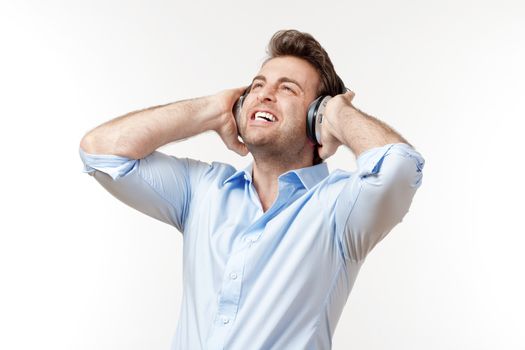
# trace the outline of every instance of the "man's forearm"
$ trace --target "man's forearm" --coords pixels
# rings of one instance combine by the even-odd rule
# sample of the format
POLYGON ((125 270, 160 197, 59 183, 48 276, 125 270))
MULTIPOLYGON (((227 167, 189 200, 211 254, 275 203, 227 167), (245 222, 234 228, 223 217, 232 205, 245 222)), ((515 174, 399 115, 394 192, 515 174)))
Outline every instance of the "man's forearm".
POLYGON ((362 153, 374 147, 380 147, 392 143, 408 143, 401 135, 385 123, 374 117, 368 115, 354 107, 352 101, 355 93, 348 91, 347 93, 338 95, 331 99, 327 105, 323 122, 322 133, 323 144, 318 151, 321 157, 326 158, 332 155, 336 150, 339 145, 343 144, 350 148, 357 158, 362 153))
POLYGON ((384 122, 357 109, 353 108, 348 108, 337 116, 337 123, 339 127, 335 136, 345 145, 349 147, 353 152, 357 156, 369 149, 376 147, 380 147, 392 143, 409 143, 402 136, 384 122))
POLYGON ((215 104, 212 97, 201 97, 135 111, 109 121, 97 127, 86 134, 82 140, 80 146, 85 152, 93 154, 111 154, 136 159, 145 157, 161 146, 170 142, 190 137, 208 130, 214 130, 217 126, 218 119, 215 104))

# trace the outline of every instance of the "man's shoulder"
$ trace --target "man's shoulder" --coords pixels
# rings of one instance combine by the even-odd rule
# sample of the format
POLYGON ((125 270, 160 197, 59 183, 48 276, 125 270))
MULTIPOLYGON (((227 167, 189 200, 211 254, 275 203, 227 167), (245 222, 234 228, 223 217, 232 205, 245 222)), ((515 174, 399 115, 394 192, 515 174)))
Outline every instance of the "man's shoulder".
POLYGON ((140 160, 142 168, 153 168, 161 172, 170 172, 178 174, 184 173, 189 177, 193 179, 207 177, 207 178, 226 179, 237 171, 231 164, 217 161, 208 162, 197 159, 186 157, 181 157, 164 153, 156 150, 155 152, 140 160))

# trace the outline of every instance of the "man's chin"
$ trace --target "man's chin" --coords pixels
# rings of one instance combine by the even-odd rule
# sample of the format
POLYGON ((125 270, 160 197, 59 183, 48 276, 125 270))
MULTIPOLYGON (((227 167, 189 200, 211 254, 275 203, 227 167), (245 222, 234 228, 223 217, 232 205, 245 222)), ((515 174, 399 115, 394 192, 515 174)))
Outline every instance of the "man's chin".
POLYGON ((273 140, 264 140, 258 139, 260 140, 244 140, 244 142, 247 147, 249 152, 253 155, 259 154, 278 153, 283 151, 279 150, 276 144, 273 140))
POLYGON ((245 135, 242 139, 249 149, 251 148, 249 147, 266 147, 271 145, 275 143, 275 139, 274 138, 267 135, 255 135, 257 136, 251 135, 245 135))

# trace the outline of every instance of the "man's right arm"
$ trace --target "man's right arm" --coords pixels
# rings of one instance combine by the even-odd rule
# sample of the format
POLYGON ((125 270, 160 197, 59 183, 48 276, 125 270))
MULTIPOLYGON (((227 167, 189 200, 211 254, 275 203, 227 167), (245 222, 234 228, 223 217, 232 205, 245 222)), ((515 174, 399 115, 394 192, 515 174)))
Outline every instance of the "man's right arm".
POLYGON ((247 154, 246 146, 237 139, 237 128, 232 111, 233 105, 245 88, 223 91, 213 96, 199 98, 146 109, 128 114, 105 123, 86 134, 80 144, 80 154, 85 166, 85 172, 89 173, 109 192, 121 201, 145 214, 176 227, 182 232, 193 192, 203 174, 208 172, 212 166, 195 160, 173 157, 154 151, 159 147, 169 142, 187 138, 205 131, 214 130, 220 135, 227 147, 242 155, 247 154))
POLYGON ((171 142, 183 139, 211 130, 216 131, 228 148, 242 155, 247 155, 246 146, 237 139, 237 128, 232 111, 234 103, 240 96, 245 88, 240 88, 223 91, 215 95, 177 102, 136 111, 109 121, 97 127, 86 134, 81 141, 80 146, 85 153, 92 154, 108 154, 125 157, 132 159, 140 159, 145 157, 161 146, 171 142))

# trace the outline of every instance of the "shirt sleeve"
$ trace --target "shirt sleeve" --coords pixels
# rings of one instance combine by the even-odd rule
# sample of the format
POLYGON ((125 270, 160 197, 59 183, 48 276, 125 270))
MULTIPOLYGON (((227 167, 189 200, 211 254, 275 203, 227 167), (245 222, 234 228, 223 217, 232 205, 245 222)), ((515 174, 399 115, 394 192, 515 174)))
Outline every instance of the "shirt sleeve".
POLYGON ((424 160, 420 154, 407 144, 391 144, 369 150, 360 155, 357 160, 358 169, 350 178, 343 188, 336 202, 336 233, 339 237, 345 258, 355 261, 363 260, 374 246, 386 236, 396 224, 400 223, 408 211, 417 188, 421 185, 424 160))
POLYGON ((184 232, 184 225, 193 191, 201 176, 210 168, 209 164, 190 159, 173 157, 156 151, 144 158, 138 160, 112 155, 99 155, 89 154, 80 149, 80 156, 84 164, 84 172, 93 176, 105 189, 122 202, 143 213, 161 221, 174 226, 180 231, 184 232))

